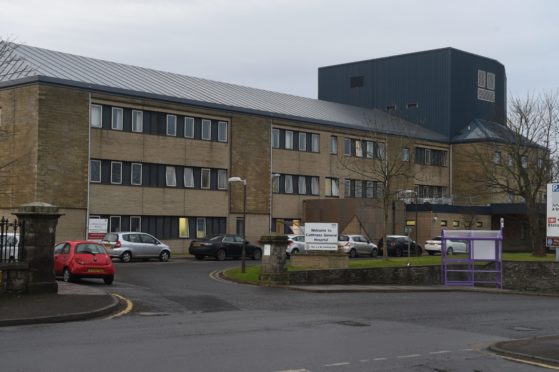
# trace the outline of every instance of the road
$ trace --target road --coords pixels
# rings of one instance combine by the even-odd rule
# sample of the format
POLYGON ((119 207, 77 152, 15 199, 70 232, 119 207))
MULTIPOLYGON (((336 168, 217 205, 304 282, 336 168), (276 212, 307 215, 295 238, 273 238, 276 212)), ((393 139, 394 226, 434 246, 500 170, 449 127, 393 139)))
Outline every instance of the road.
MULTIPOLYGON (((131 312, 118 317, 71 323, 0 328, 0 371, 312 371, 542 371, 539 367, 516 363, 494 355, 485 349, 488 345, 497 341, 559 333, 558 299, 554 297, 452 292, 424 293, 311 293, 292 290, 241 285, 213 279, 209 274, 217 270, 239 265, 238 261, 215 262, 175 259, 167 263, 149 262, 117 263, 117 279, 110 290, 131 300, 134 306, 131 312)), ((82 285, 103 286, 97 282, 91 281, 82 285)))

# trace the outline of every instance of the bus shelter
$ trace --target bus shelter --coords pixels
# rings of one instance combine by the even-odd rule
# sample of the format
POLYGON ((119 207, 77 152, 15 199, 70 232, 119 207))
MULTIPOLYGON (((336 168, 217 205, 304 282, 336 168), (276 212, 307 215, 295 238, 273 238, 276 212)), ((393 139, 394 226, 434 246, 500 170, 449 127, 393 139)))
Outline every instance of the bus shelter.
POLYGON ((494 285, 498 288, 502 288, 502 248, 503 234, 502 229, 498 230, 442 230, 441 239, 442 273, 444 285, 469 286, 474 286, 477 284, 485 284, 494 285), (461 255, 448 255, 447 248, 449 241, 461 241, 465 243, 467 248, 466 253, 461 255))

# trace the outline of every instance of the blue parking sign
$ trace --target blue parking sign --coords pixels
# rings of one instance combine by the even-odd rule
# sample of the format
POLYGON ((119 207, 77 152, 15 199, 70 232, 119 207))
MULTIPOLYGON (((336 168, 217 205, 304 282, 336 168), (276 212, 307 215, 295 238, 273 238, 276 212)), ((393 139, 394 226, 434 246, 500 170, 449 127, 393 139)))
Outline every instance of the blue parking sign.
POLYGON ((559 184, 552 184, 552 192, 559 192, 559 184))

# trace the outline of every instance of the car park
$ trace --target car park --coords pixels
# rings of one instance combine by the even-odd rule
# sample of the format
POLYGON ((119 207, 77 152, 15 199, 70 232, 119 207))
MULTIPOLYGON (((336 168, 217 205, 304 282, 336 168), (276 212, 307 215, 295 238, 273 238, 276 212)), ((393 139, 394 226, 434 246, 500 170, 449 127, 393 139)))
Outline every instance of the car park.
MULTIPOLYGON (((446 249, 447 255, 451 255, 455 253, 467 253, 467 246, 465 242, 456 240, 446 239, 446 249)), ((437 236, 430 240, 426 241, 424 247, 430 256, 436 254, 441 254, 441 250, 442 240, 441 236, 437 236)))
MULTIPOLYGON (((420 245, 407 236, 403 235, 387 235, 388 247, 388 256, 393 256, 400 257, 408 255, 408 246, 409 248, 409 255, 420 256, 422 255, 422 249, 420 245)), ((378 244, 379 250, 379 254, 383 254, 384 245, 382 237, 378 244)))
POLYGON ((251 244, 238 235, 228 234, 218 235, 208 239, 198 240, 192 240, 189 249, 189 253, 194 256, 197 260, 202 260, 208 256, 213 257, 217 260, 222 261, 228 258, 232 258, 236 259, 242 257, 242 252, 243 242, 245 242, 245 256, 256 260, 260 260, 262 256, 262 249, 258 246, 251 244))
POLYGON ((111 257, 120 259, 121 262, 129 262, 133 259, 139 258, 144 259, 156 258, 163 262, 168 261, 171 255, 171 251, 168 245, 163 243, 151 235, 146 233, 138 232, 112 232, 105 235, 102 242, 111 257))
POLYGON ((305 236, 303 235, 287 235, 288 238, 288 242, 286 250, 286 254, 289 258, 292 254, 296 254, 305 250, 305 236))
POLYGON ((349 257, 354 258, 360 256, 365 256, 376 257, 378 254, 378 247, 368 239, 361 235, 339 235, 338 240, 338 250, 343 252, 349 255, 349 257))
POLYGON ((80 278, 99 278, 103 279, 105 284, 109 285, 113 282, 115 272, 111 257, 107 253, 103 245, 99 243, 91 241, 68 241, 57 244, 54 248, 54 270, 56 275, 61 276, 65 282, 69 282, 74 281, 80 278))

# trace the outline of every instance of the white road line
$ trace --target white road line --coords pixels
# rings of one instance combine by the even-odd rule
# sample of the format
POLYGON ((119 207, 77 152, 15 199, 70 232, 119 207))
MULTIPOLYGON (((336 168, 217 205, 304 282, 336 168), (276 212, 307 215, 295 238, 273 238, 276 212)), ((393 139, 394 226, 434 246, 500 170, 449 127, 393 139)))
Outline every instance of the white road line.
POLYGON ((435 355, 438 354, 451 353, 452 351, 445 350, 442 350, 438 351, 430 352, 429 354, 435 355))
POLYGON ((328 364, 324 365, 324 367, 335 367, 349 365, 351 364, 348 362, 340 362, 336 363, 328 364))
POLYGON ((305 369, 291 369, 289 370, 279 370, 274 372, 310 372, 309 370, 305 369))
POLYGON ((367 359, 363 359, 359 361, 362 363, 367 363, 370 361, 367 359))
POLYGON ((461 351, 465 351, 470 352, 474 351, 474 349, 468 348, 464 349, 459 350, 461 351))
POLYGON ((419 354, 410 354, 412 355, 407 355, 397 356, 398 359, 413 358, 422 356, 419 354))
POLYGON ((378 357, 380 358, 375 358, 372 360, 377 361, 384 361, 388 359, 384 357, 378 357))

